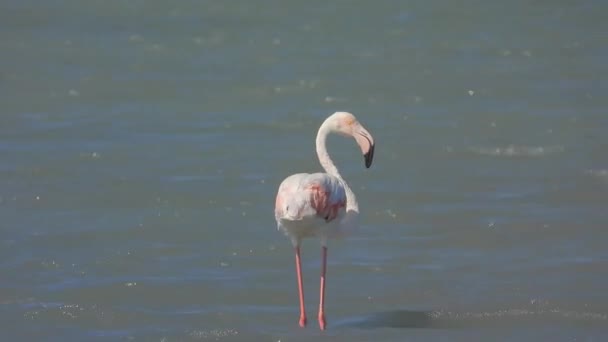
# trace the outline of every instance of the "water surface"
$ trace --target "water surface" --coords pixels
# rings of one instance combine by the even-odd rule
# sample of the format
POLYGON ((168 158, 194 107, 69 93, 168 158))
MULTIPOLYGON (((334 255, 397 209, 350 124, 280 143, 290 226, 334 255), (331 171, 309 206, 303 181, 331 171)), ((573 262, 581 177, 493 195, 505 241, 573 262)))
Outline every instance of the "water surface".
POLYGON ((608 190, 607 90, 608 30, 604 15, 608 8, 602 1, 431 4, 423 1, 310 1, 294 4, 277 1, 109 1, 8 1, 0 4, 0 156, 0 336, 4 340, 213 340, 308 341, 312 339, 352 341, 453 340, 605 340, 608 336, 608 234, 606 230, 608 190), (339 110, 352 111, 377 139, 375 164, 367 171, 355 143, 341 138, 329 139, 331 153, 357 194, 362 211, 361 230, 330 244, 326 306, 329 329, 319 333, 315 323, 321 248, 315 240, 306 241, 303 247, 304 276, 310 326, 304 330, 297 327, 298 310, 293 254, 289 241, 277 231, 272 212, 277 185, 291 173, 320 171, 314 152, 315 131, 327 115, 339 110))

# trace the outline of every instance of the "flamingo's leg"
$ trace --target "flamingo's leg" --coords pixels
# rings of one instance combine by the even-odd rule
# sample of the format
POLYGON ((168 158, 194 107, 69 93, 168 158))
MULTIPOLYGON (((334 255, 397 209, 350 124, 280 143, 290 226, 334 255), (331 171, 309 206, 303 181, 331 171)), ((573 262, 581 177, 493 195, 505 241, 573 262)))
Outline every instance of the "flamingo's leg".
POLYGON ((300 316, 299 323, 300 327, 306 327, 306 316, 304 300, 303 284, 301 267, 300 250, 299 246, 295 247, 296 262, 296 266, 298 286, 299 293, 300 309, 300 316))
POLYGON ((322 250, 322 266, 320 282, 320 294, 319 311, 318 316, 319 326, 321 330, 325 330, 326 324, 325 314, 324 312, 325 290, 326 269, 327 253, 327 247, 323 245, 322 250))

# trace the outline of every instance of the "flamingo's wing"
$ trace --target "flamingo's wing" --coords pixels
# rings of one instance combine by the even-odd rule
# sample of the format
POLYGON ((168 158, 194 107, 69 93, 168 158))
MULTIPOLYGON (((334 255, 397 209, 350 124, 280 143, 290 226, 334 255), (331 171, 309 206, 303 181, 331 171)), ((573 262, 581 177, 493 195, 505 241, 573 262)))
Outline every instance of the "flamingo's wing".
POLYGON ((316 173, 314 174, 295 174, 285 179, 279 188, 275 205, 275 215, 277 219, 301 220, 315 216, 320 217, 328 222, 335 219, 346 204, 346 196, 344 188, 339 179, 325 173, 316 173))

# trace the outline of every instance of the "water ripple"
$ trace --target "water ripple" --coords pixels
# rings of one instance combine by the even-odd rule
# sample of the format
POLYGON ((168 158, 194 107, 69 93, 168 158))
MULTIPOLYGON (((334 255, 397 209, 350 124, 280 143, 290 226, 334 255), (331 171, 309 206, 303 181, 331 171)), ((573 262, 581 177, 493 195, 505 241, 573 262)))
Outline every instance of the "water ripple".
POLYGON ((551 146, 529 146, 510 145, 503 147, 473 147, 469 149, 476 154, 498 157, 541 157, 552 154, 564 152, 565 148, 559 145, 551 146))

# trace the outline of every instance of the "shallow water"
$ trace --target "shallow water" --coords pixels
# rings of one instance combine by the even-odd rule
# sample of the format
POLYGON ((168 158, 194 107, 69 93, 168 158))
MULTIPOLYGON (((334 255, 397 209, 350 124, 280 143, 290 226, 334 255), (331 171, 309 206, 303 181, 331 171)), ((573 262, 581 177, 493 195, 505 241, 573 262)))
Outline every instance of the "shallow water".
POLYGON ((355 341, 448 340, 605 340, 608 336, 608 234, 606 230, 608 189, 607 89, 608 27, 604 18, 608 5, 601 1, 492 4, 475 0, 446 6, 424 2, 309 1, 298 5, 279 2, 136 1, 132 2, 8 1, 0 3, 0 67, 0 216, 0 337, 4 340, 224 340, 307 341, 311 339, 355 341), (320 171, 314 152, 315 131, 326 115, 338 110, 353 111, 378 141, 374 165, 367 171, 353 142, 340 138, 329 139, 332 156, 357 193, 362 212, 362 229, 330 244, 326 306, 329 330, 319 333, 315 323, 320 253, 317 241, 305 241, 302 252, 309 321, 308 329, 297 328, 298 309, 293 254, 289 241, 277 231, 272 212, 278 184, 291 173, 320 171))

